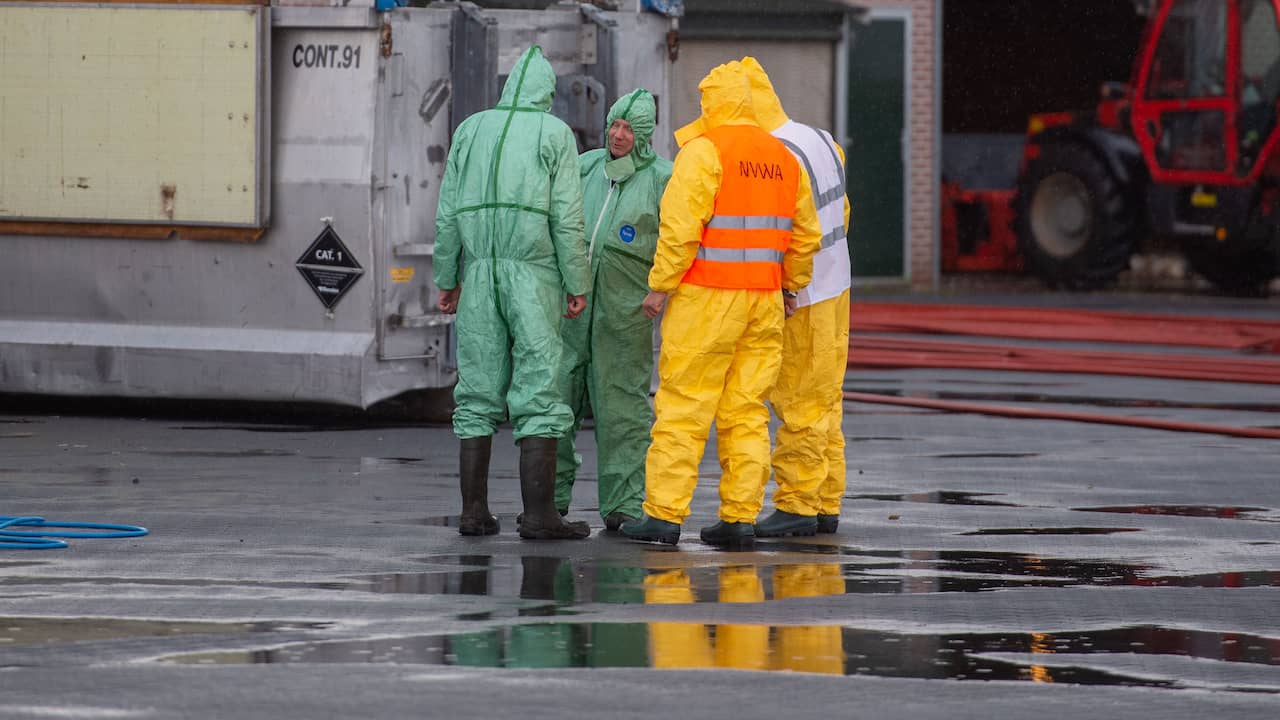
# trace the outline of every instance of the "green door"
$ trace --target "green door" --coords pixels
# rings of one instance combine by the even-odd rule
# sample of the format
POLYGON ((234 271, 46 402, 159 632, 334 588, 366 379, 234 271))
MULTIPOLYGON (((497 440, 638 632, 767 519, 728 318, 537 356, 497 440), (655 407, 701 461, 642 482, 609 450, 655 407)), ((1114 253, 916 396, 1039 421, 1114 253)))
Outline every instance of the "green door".
POLYGON ((847 131, 850 144, 846 149, 848 187, 851 209, 849 245, 853 276, 858 277, 904 277, 905 229, 904 161, 907 25, 906 18, 876 18, 870 24, 855 26, 848 59, 847 131))

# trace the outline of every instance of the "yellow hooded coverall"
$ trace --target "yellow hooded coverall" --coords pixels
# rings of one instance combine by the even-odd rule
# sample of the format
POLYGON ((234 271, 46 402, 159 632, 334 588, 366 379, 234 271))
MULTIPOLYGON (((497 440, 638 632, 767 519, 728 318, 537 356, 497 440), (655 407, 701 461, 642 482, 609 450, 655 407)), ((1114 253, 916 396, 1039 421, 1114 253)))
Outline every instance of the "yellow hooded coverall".
MULTIPOLYGON (((660 232, 648 286, 669 296, 661 328, 662 340, 652 442, 646 458, 646 499, 642 508, 648 516, 680 525, 687 516, 705 444, 714 420, 721 469, 719 518, 728 523, 753 523, 760 511, 770 471, 770 442, 765 398, 777 378, 782 356, 783 302, 779 291, 707 287, 681 282, 699 250, 705 226, 712 215, 724 170, 715 144, 700 134, 724 125, 758 125, 753 112, 748 79, 741 63, 736 61, 715 68, 700 82, 702 117, 676 135, 682 144, 660 206, 660 232)), ((810 282, 813 256, 820 247, 820 231, 807 176, 801 171, 791 234, 781 265, 781 288, 797 293, 810 282)))
MULTIPOLYGON (((803 295, 797 312, 784 323, 783 365, 768 401, 781 421, 772 458, 772 467, 777 488, 773 498, 776 509, 801 516, 839 515, 846 482, 845 443, 843 429, 843 383, 847 368, 850 318, 849 289, 833 297, 807 305, 803 295)), ((761 128, 773 133, 789 121, 764 69, 753 57, 741 60, 749 79, 754 110, 761 128)), ((845 194, 843 230, 847 231, 851 208, 845 194)), ((834 146, 842 166, 845 160, 843 148, 834 146)))

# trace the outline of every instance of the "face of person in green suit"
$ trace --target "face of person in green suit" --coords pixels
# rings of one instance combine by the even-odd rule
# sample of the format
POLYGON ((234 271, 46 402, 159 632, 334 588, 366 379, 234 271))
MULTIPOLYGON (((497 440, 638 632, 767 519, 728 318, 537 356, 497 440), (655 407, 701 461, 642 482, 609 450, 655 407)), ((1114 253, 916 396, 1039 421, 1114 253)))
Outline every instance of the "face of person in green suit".
POLYGON ((620 158, 630 153, 634 145, 635 137, 630 123, 626 119, 619 118, 614 120, 608 131, 609 149, 612 158, 620 158))

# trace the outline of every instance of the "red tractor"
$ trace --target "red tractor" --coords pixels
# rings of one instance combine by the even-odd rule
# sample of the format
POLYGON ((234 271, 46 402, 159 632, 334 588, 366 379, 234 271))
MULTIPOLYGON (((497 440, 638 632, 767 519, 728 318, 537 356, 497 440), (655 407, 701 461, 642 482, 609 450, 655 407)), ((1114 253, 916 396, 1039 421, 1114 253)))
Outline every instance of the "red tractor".
POLYGON ((1280 71, 1280 0, 1156 0, 1144 4, 1149 17, 1130 83, 1104 83, 1102 100, 1094 112, 1037 115, 1031 118, 1018 188, 1013 200, 1013 226, 1023 264, 1055 287, 1087 289, 1105 286, 1127 267, 1138 244, 1148 238, 1172 239, 1180 243, 1189 266, 1224 291, 1247 294, 1263 292, 1280 270, 1280 71))

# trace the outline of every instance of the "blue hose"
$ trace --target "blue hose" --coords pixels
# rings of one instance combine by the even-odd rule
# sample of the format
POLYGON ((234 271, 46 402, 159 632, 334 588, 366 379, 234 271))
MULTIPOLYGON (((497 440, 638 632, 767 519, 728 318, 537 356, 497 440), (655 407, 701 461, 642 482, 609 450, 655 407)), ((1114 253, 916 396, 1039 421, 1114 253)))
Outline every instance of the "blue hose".
POLYGON ((40 517, 30 517, 0 516, 0 549, 52 549, 68 547, 68 543, 54 538, 119 538, 144 536, 148 534, 148 529, 136 526, 117 524, 82 522, 49 522, 40 517), (83 530, 79 532, 56 531, 58 532, 12 530, 13 527, 62 528, 73 528, 83 530))

